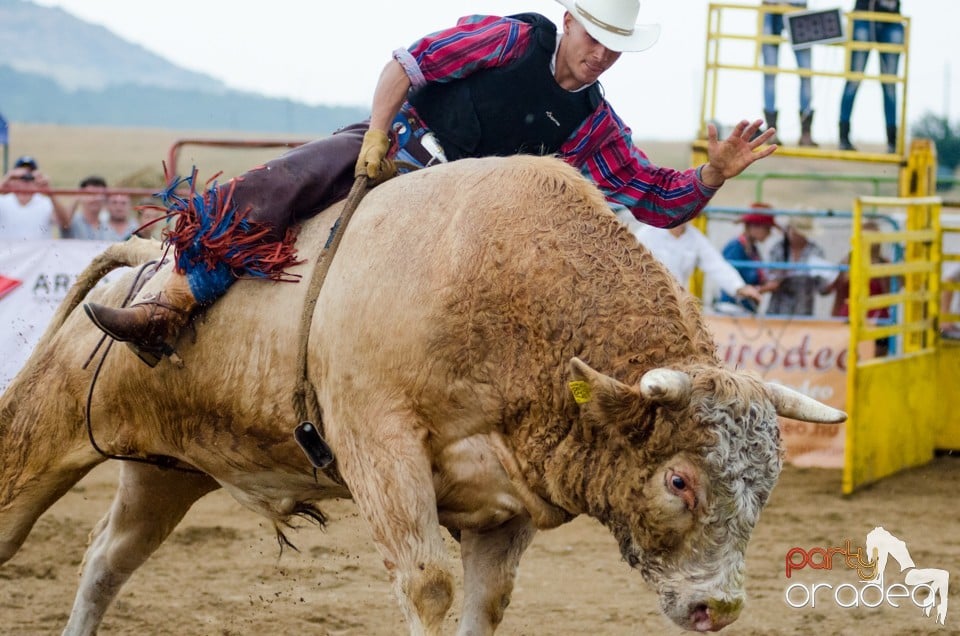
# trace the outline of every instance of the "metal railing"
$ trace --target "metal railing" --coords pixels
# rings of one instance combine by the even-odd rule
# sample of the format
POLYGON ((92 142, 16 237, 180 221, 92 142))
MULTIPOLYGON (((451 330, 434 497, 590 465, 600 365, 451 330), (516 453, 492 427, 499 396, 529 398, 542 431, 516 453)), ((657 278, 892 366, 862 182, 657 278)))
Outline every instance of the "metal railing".
POLYGON ((910 18, 899 14, 866 12, 846 12, 846 34, 852 33, 853 20, 868 20, 876 22, 896 22, 904 25, 904 44, 881 43, 872 41, 854 41, 848 36, 843 42, 816 45, 844 48, 843 69, 790 68, 765 66, 762 62, 762 48, 764 44, 789 45, 788 39, 780 35, 764 35, 762 25, 766 14, 786 14, 804 9, 783 5, 711 3, 708 9, 704 72, 700 116, 700 131, 695 146, 705 144, 707 123, 718 121, 718 100, 721 72, 743 72, 761 75, 794 75, 799 77, 828 78, 845 81, 875 81, 896 86, 899 115, 896 149, 894 153, 831 149, 823 147, 799 147, 783 145, 777 152, 781 156, 816 157, 882 163, 901 163, 905 149, 906 100, 909 66, 910 18), (903 58, 896 75, 863 73, 849 71, 852 52, 862 50, 901 54, 903 58), (730 60, 722 43, 754 43, 752 60, 730 60), (753 13, 754 19, 743 19, 753 13))
MULTIPOLYGON (((940 214, 942 201, 937 197, 866 197, 858 197, 854 202, 850 286, 850 321, 852 342, 876 340, 893 336, 902 337, 904 354, 932 349, 938 335, 940 309, 941 247, 940 214), (905 229, 893 232, 863 232, 861 225, 865 206, 906 208, 907 220, 905 229), (903 261, 890 263, 873 263, 869 256, 873 245, 888 244, 892 242, 902 243, 904 257, 903 261), (903 306, 903 320, 891 325, 881 326, 869 325, 866 319, 867 313, 872 309, 897 306, 903 306), (902 289, 894 290, 887 294, 869 295, 868 278, 887 277, 903 281, 902 289)), ((857 364, 855 347, 851 347, 849 365, 857 364)))
POLYGON ((300 140, 280 140, 274 139, 252 140, 211 139, 195 138, 178 139, 169 147, 166 168, 168 174, 177 175, 179 154, 184 146, 197 146, 223 148, 285 148, 292 149, 308 142, 300 140))
MULTIPOLYGON (((823 173, 812 172, 796 173, 774 171, 759 173, 744 173, 738 176, 738 180, 756 181, 754 197, 756 201, 764 201, 764 188, 768 181, 808 181, 840 183, 867 183, 872 185, 872 196, 881 196, 885 193, 881 191, 883 186, 891 185, 891 194, 896 194, 899 177, 879 175, 823 173)), ((937 175, 937 186, 946 185, 953 187, 960 184, 960 178, 952 177, 945 177, 937 175)))
MULTIPOLYGON (((850 272, 850 266, 843 263, 801 263, 785 261, 762 260, 758 261, 740 260, 727 260, 733 267, 739 269, 756 269, 768 271, 787 270, 801 272, 807 272, 829 278, 843 272, 850 272)), ((762 211, 777 217, 807 217, 836 220, 850 220, 851 244, 856 236, 853 226, 857 211, 831 210, 802 210, 769 208, 762 211)), ((738 222, 742 215, 757 211, 751 208, 716 206, 710 206, 702 212, 706 220, 738 222)), ((860 210, 860 218, 876 221, 886 224, 890 229, 885 232, 870 232, 870 236, 895 237, 901 229, 901 223, 894 215, 860 210)), ((901 309, 898 304, 880 305, 887 308, 888 317, 875 319, 874 324, 881 327, 897 324, 901 309)), ((891 248, 891 265, 903 263, 906 257, 906 246, 892 238, 886 242, 891 248)), ((704 301, 702 280, 696 280, 688 286, 692 292, 704 301)), ((890 294, 899 293, 902 286, 899 277, 889 276, 890 294)), ((889 349, 891 353, 898 350, 898 340, 891 337, 889 349)), ((831 317, 830 319, 848 321, 847 317, 831 317)), ((955 288, 960 292, 960 278, 955 288)), ((701 230, 706 234, 707 228, 701 230)), ((960 255, 955 259, 960 261, 960 255)))

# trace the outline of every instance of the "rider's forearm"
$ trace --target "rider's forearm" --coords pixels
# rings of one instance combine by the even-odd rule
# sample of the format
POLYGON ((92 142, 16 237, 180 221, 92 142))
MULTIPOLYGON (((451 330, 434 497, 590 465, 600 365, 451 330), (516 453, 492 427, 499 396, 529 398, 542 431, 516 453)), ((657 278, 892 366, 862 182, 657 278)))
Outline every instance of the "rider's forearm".
POLYGON ((384 131, 388 131, 391 123, 405 100, 411 83, 401 65, 395 60, 391 60, 382 71, 374 94, 370 123, 370 128, 384 131))

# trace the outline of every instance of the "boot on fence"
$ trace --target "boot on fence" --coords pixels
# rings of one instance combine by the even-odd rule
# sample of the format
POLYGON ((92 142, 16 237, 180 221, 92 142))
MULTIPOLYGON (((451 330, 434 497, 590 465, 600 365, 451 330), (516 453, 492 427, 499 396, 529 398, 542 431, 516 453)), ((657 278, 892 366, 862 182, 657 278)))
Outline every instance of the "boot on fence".
MULTIPOLYGON (((764 116, 767 128, 768 129, 773 128, 775 129, 777 125, 778 111, 770 111, 764 110, 764 116)), ((767 144, 775 144, 780 145, 781 141, 776 133, 772 139, 768 140, 767 144)))
POLYGON ((841 150, 856 151, 856 149, 852 144, 849 137, 850 131, 850 122, 839 122, 839 149, 841 150))
POLYGON ((811 130, 814 111, 812 109, 805 112, 801 111, 800 113, 801 129, 801 136, 799 140, 798 145, 802 147, 818 147, 818 145, 812 138, 811 130))
POLYGON ((887 142, 887 154, 895 154, 897 151, 897 133, 898 131, 897 126, 886 126, 887 142))

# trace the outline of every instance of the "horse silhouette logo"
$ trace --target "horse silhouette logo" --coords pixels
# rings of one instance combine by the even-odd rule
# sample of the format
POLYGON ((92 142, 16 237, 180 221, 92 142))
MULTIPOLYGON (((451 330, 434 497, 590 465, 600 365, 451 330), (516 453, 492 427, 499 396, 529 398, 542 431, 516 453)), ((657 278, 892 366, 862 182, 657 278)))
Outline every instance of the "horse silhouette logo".
POLYGON ((881 588, 883 588, 885 568, 890 557, 900 565, 900 572, 905 572, 904 581, 907 585, 925 587, 929 590, 925 598, 919 604, 925 615, 929 617, 938 597, 936 620, 940 625, 944 625, 948 606, 948 593, 949 573, 945 570, 933 568, 917 568, 904 542, 883 528, 878 526, 868 533, 866 539, 867 558, 877 563, 876 572, 881 588))

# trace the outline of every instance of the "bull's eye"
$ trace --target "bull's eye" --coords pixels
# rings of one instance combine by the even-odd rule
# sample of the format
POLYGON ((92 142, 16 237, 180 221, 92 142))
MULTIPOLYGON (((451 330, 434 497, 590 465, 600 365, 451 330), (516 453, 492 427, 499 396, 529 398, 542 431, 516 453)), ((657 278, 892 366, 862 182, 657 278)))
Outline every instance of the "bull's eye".
POLYGON ((688 509, 692 511, 697 507, 697 496, 689 477, 679 472, 671 470, 665 476, 665 484, 669 491, 675 496, 681 499, 688 509))

